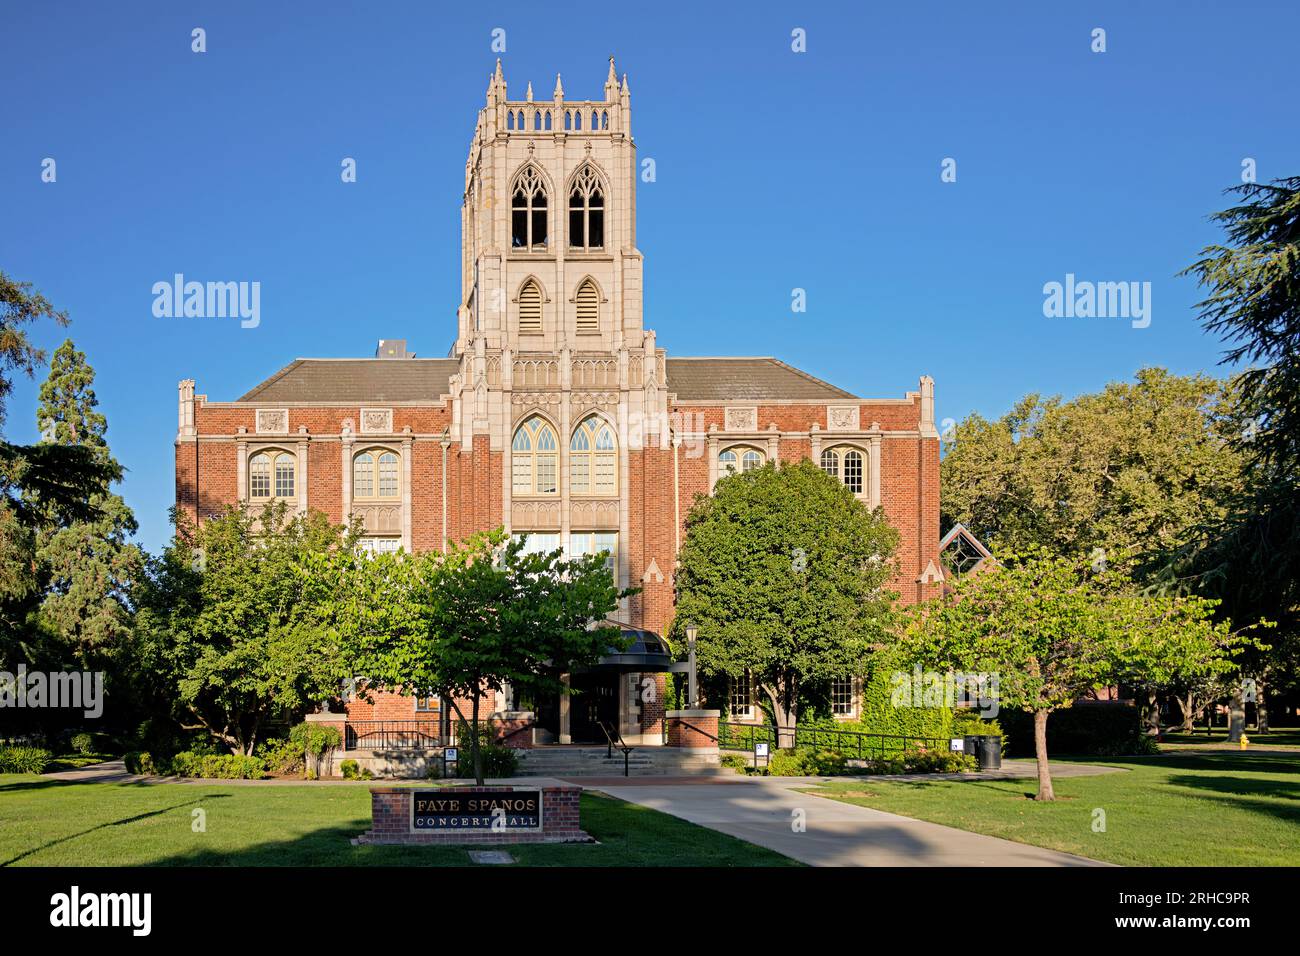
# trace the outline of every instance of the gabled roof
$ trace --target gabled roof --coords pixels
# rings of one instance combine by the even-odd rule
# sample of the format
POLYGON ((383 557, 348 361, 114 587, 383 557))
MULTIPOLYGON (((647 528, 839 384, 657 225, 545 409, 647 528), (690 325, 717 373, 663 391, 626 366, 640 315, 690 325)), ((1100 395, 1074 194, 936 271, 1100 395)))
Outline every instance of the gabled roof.
POLYGON ((671 357, 667 359, 667 388, 683 401, 808 400, 839 400, 856 398, 852 394, 772 357, 671 357))
POLYGON ((436 401, 439 396, 449 392, 449 378, 459 370, 459 360, 447 358, 417 359, 297 359, 245 394, 237 401, 262 403, 327 402, 354 403, 436 401))
MULTIPOLYGON (((324 402, 354 403, 431 401, 449 392, 449 378, 459 370, 459 360, 451 358, 423 359, 297 359, 239 398, 239 402, 275 403, 324 402)), ((847 400, 856 396, 772 357, 668 357, 666 366, 667 386, 682 401, 847 400)))

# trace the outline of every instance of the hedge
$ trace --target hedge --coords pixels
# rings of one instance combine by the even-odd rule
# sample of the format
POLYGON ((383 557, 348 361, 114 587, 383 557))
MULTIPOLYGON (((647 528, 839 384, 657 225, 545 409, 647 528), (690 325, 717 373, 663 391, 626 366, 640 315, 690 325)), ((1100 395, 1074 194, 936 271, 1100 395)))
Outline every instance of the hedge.
POLYGON ((52 754, 47 750, 35 747, 14 745, 16 746, 0 746, 0 773, 15 773, 42 774, 52 759, 52 754))
MULTIPOLYGON (((1047 721, 1047 747, 1049 755, 1116 756, 1147 753, 1151 752, 1151 742, 1143 732, 1139 708, 1121 703, 1101 703, 1097 704, 1080 704, 1052 712, 1047 721)), ((1005 743, 1008 755, 1015 757, 1033 757, 1035 750, 1032 712, 1007 710, 1000 715, 1000 722, 1007 731, 1005 743)))

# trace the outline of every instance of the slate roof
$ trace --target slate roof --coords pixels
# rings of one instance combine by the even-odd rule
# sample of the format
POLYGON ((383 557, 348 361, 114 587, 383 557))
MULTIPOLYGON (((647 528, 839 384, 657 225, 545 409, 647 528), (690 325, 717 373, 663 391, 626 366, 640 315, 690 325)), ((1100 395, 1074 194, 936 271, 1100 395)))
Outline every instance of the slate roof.
MULTIPOLYGON (((460 367, 456 358, 430 359, 296 359, 237 400, 262 404, 312 402, 366 403, 430 401, 449 391, 449 379, 460 367)), ((855 396, 772 357, 669 357, 666 364, 668 390, 684 401, 811 400, 848 400, 855 396)))
POLYGON ((449 358, 417 359, 297 359, 245 394, 238 401, 263 403, 323 402, 358 403, 422 401, 435 400, 441 395, 449 392, 449 378, 459 370, 459 360, 449 358))
POLYGON ((772 357, 671 357, 667 359, 668 390, 684 401, 803 400, 837 400, 855 398, 852 394, 772 357))

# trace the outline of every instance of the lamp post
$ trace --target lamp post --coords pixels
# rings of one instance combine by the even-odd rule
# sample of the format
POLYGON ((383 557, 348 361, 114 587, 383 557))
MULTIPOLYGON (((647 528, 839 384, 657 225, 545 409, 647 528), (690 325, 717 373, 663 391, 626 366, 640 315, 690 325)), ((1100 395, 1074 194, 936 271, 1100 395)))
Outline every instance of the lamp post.
POLYGON ((685 629, 688 645, 689 654, 688 659, 689 663, 688 680, 688 707, 695 710, 698 706, 698 696, 696 658, 696 642, 698 631, 697 625, 688 624, 685 629))

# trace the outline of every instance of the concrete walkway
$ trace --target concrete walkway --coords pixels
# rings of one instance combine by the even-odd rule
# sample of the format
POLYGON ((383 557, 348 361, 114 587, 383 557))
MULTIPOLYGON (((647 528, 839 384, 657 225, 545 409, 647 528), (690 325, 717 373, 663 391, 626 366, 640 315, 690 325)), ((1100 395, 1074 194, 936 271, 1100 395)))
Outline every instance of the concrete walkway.
MULTIPOLYGON (((800 792, 796 789, 822 782, 823 778, 714 778, 714 785, 651 782, 644 778, 634 784, 599 785, 601 792, 731 835, 814 866, 1102 866, 1109 865, 1077 856, 969 832, 800 792), (793 824, 801 819, 804 825, 801 833, 793 824)), ((594 782, 577 778, 569 781, 591 787, 594 782)))

